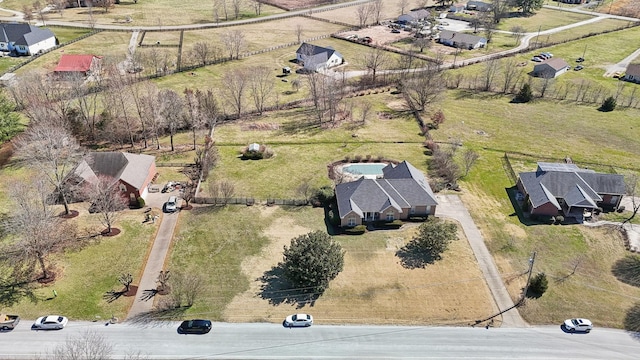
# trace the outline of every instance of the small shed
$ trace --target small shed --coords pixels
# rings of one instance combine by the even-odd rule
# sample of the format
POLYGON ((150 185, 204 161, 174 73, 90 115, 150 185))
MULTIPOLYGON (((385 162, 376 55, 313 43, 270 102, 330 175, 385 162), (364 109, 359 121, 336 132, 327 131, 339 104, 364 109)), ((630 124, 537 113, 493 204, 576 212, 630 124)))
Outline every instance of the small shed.
POLYGON ((283 67, 282 69, 282 73, 286 75, 291 73, 291 68, 289 67, 283 67))
POLYGON ((260 151, 260 145, 257 143, 253 143, 249 145, 248 150, 248 151, 252 151, 256 152, 260 151))

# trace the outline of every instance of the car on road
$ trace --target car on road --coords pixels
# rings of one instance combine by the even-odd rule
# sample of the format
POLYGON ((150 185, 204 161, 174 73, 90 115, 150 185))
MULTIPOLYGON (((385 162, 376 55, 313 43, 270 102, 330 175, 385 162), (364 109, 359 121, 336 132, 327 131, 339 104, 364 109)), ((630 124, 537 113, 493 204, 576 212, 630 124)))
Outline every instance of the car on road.
POLYGON ((578 66, 574 67, 574 71, 579 71, 583 69, 584 67, 581 65, 576 65, 578 66))
POLYGON ((178 329, 178 333, 183 334, 206 334, 210 332, 212 327, 212 324, 210 320, 196 319, 191 320, 187 320, 182 322, 178 329))
POLYGON ((587 319, 579 318, 575 318, 573 319, 568 319, 564 321, 563 325, 565 330, 569 332, 582 332, 589 333, 593 329, 593 325, 591 321, 587 319))
POLYGON ((68 321, 66 317, 58 315, 49 315, 40 317, 36 320, 32 326, 33 329, 40 330, 58 330, 62 329, 67 325, 68 321))
POLYGON ((313 316, 308 314, 295 314, 293 315, 287 316, 283 324, 286 327, 308 327, 312 325, 313 323, 313 316))
POLYGON ((175 196, 170 196, 168 200, 165 204, 165 211, 168 212, 175 212, 177 209, 177 197, 175 196))

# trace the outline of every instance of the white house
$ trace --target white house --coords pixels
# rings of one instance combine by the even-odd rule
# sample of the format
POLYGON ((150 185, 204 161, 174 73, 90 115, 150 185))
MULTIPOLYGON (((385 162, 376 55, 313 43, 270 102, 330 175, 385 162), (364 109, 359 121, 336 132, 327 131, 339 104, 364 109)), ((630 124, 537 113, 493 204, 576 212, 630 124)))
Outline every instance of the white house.
POLYGON ((438 41, 442 44, 459 48, 466 49, 470 50, 480 48, 486 46, 487 42, 486 38, 470 34, 465 33, 461 33, 448 30, 442 30, 439 35, 438 41))
POLYGON ((299 64, 303 64, 305 69, 311 71, 316 71, 339 65, 343 63, 343 56, 331 47, 322 47, 307 43, 303 43, 296 52, 296 58, 299 64))
POLYGON ((570 67, 567 62, 560 58, 551 58, 534 66, 533 75, 537 77, 548 78, 554 78, 564 73, 570 69, 570 67))
POLYGON ((400 15, 398 18, 398 23, 411 23, 423 20, 429 18, 430 14, 427 10, 421 9, 419 10, 415 10, 408 12, 410 13, 400 15))
POLYGON ((48 29, 42 29, 28 24, 20 23, 14 23, 10 24, 4 23, 0 25, 0 51, 7 52, 14 56, 27 55, 34 55, 48 50, 55 47, 57 42, 55 35, 48 29))

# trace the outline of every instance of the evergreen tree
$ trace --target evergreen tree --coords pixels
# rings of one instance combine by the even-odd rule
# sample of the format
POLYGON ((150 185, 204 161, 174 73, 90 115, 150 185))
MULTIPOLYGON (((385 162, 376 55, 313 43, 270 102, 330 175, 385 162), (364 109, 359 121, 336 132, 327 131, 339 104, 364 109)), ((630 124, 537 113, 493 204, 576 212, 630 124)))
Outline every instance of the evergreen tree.
POLYGON ((532 92, 531 87, 528 83, 524 83, 520 91, 516 96, 516 100, 517 102, 526 103, 531 101, 533 97, 533 93, 532 92))

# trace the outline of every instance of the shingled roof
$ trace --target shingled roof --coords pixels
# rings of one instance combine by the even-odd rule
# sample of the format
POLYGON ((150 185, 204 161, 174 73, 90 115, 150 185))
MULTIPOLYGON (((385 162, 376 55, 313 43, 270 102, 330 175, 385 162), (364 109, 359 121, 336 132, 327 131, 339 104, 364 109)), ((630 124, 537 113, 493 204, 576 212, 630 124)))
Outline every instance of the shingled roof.
POLYGON ((414 206, 428 206, 437 205, 437 201, 423 174, 409 163, 405 161, 397 165, 390 164, 383 168, 383 179, 369 179, 362 177, 356 181, 336 185, 336 195, 338 202, 339 217, 343 218, 352 211, 363 217, 365 212, 376 212, 380 213, 391 207, 400 212, 405 208, 410 208, 414 206))
POLYGON ((55 36, 51 30, 47 29, 41 29, 35 26, 23 23, 0 23, 0 41, 7 43, 14 43, 15 45, 30 46, 55 36))
POLYGON ((144 185, 144 183, 149 174, 149 170, 155 161, 155 157, 143 154, 136 154, 117 152, 95 152, 89 154, 75 169, 74 174, 89 182, 95 181, 100 176, 107 176, 125 182, 137 189, 141 189, 144 185))

